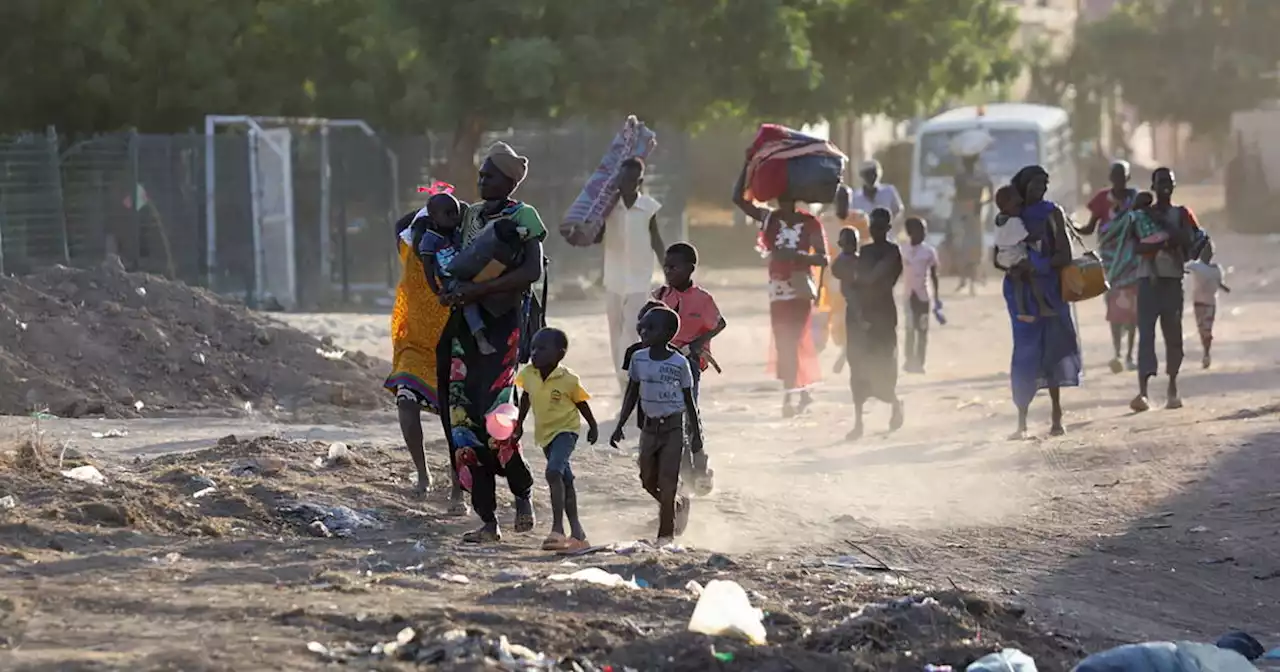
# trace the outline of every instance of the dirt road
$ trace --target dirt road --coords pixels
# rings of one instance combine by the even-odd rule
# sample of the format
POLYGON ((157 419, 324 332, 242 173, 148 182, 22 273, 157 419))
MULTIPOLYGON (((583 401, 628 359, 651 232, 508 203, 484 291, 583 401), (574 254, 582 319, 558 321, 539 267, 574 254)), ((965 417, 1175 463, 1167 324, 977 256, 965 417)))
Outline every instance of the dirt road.
MULTIPOLYGON (((771 622, 782 640, 808 652, 854 648, 796 633, 855 610, 859 597, 886 587, 842 569, 815 569, 813 561, 853 553, 907 569, 893 580, 970 589, 1027 606, 1039 625, 1067 638, 1041 669, 1060 669, 1078 643, 1091 650, 1112 642, 1171 637, 1213 637, 1230 627, 1246 628, 1265 643, 1280 641, 1275 605, 1280 603, 1280 408, 1274 391, 1280 384, 1280 318, 1273 295, 1280 242, 1221 235, 1218 258, 1233 270, 1220 307, 1214 368, 1202 372, 1189 310, 1183 410, 1130 414, 1135 376, 1106 371, 1111 348, 1100 301, 1084 305, 1079 314, 1087 371, 1084 388, 1064 391, 1067 437, 1047 439, 1047 398, 1032 409, 1033 441, 1007 442, 1014 418, 1007 390, 1010 329, 993 281, 975 298, 945 292, 949 324, 933 328, 927 375, 901 378, 908 422, 898 434, 883 434, 888 407, 871 408, 867 437, 853 445, 842 439, 851 425, 846 384, 830 374, 809 414, 784 421, 776 384, 766 375, 767 313, 758 268, 706 276, 731 326, 715 344, 726 373, 704 378, 703 410, 718 492, 696 502, 686 544, 727 554, 739 564, 719 574, 755 587, 792 621, 771 622)), ((594 564, 644 576, 656 590, 606 599, 598 589, 558 590, 539 580, 500 585, 492 577, 510 566, 544 575, 555 565, 532 551, 540 536, 513 537, 496 551, 457 550, 453 540, 464 524, 442 518, 443 492, 417 503, 407 496, 410 468, 390 415, 325 427, 282 425, 255 419, 40 422, 44 443, 111 459, 211 448, 222 435, 351 442, 368 460, 353 473, 292 465, 289 479, 271 486, 272 496, 315 497, 389 512, 383 529, 350 540, 308 539, 293 528, 227 524, 224 536, 196 538, 172 521, 87 529, 42 489, 18 493, 17 521, 4 524, 0 629, 9 644, 0 661, 33 669, 164 669, 302 669, 325 662, 303 648, 308 640, 382 642, 406 624, 448 622, 482 626, 561 655, 580 647, 616 649, 615 664, 680 668, 664 656, 698 644, 676 635, 693 606, 683 583, 715 575, 702 554, 653 556, 642 562, 610 554, 594 564), (90 437, 111 428, 128 429, 128 436, 106 440, 90 437), (440 572, 470 575, 468 586, 439 578, 440 572)), ((581 447, 575 464, 587 530, 597 543, 650 536, 653 508, 638 486, 631 451, 581 447)), ((583 375, 599 417, 613 417, 620 401, 607 360, 607 336, 598 303, 553 304, 551 321, 572 336, 568 364, 583 375)), ((374 356, 388 356, 385 315, 296 315, 288 322, 374 356)), ((178 503, 214 527, 236 515, 192 500, 178 503)), ((186 465, 220 480, 228 454, 214 451, 186 465)), ((33 421, 14 417, 0 423, 5 441, 30 438, 33 421)), ((118 478, 161 483, 153 467, 130 465, 118 478)), ((325 453, 323 444, 294 444, 300 466, 325 453)), ((831 669, 792 652, 791 665, 740 669, 831 669)), ((923 661, 898 658, 865 669, 918 669, 923 661)), ((538 490, 539 514, 545 514, 545 490, 538 490)), ((1152 387, 1162 408, 1162 380, 1152 387)), ((156 511, 135 520, 166 520, 156 511)), ((242 442, 225 444, 248 455, 242 442)))

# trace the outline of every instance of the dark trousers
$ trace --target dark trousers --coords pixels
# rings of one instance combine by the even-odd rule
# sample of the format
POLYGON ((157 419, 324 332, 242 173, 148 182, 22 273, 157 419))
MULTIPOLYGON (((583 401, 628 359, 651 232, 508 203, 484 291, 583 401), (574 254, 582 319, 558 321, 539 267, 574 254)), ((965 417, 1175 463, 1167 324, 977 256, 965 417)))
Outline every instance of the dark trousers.
POLYGON ((497 451, 482 448, 475 450, 480 463, 479 468, 471 468, 473 481, 472 492, 472 505, 477 515, 486 523, 496 522, 497 499, 496 494, 496 478, 500 475, 505 476, 510 491, 518 500, 531 498, 535 480, 522 454, 516 453, 503 467, 499 463, 497 451))
POLYGON ((684 448, 684 417, 681 412, 661 418, 646 418, 640 439, 639 471, 642 485, 659 503, 659 538, 672 538, 675 532, 676 504, 678 493, 681 465, 684 448))
POLYGON ((919 299, 913 292, 908 299, 908 312, 909 322, 906 327, 905 346, 905 353, 906 363, 911 366, 924 367, 928 342, 928 333, 930 313, 930 307, 927 300, 919 299))
POLYGON ((1138 287, 1138 371, 1141 379, 1156 375, 1159 369, 1155 345, 1157 321, 1165 343, 1166 355, 1166 371, 1169 376, 1177 376, 1184 357, 1182 325, 1184 305, 1184 298, 1182 278, 1141 278, 1138 287))

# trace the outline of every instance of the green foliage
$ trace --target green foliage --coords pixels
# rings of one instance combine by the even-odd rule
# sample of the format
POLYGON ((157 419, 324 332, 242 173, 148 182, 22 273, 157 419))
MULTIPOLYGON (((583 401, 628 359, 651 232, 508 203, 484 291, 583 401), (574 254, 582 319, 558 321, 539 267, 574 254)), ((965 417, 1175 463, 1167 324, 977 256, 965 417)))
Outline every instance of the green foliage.
POLYGON ((212 4, 142 0, 8 0, 0 3, 0 101, 0 132, 54 125, 74 133, 137 127, 152 132, 197 128, 206 113, 359 117, 385 128, 416 131, 431 127, 456 134, 461 159, 484 131, 518 121, 580 116, 612 119, 634 112, 654 124, 688 127, 718 116, 798 122, 849 112, 907 115, 983 83, 1006 81, 1017 73, 1006 46, 1016 26, 1002 0, 719 0, 706 2, 570 0, 225 0, 212 4))
POLYGON ((1189 122, 1197 131, 1212 133, 1226 129, 1233 111, 1251 108, 1280 94, 1274 74, 1280 61, 1280 41, 1274 38, 1280 26, 1280 3, 1269 0, 1139 0, 1123 6, 1103 20, 1081 26, 1068 70, 1070 78, 1088 83, 1095 88, 1118 85, 1126 102, 1134 106, 1143 120, 1189 122))

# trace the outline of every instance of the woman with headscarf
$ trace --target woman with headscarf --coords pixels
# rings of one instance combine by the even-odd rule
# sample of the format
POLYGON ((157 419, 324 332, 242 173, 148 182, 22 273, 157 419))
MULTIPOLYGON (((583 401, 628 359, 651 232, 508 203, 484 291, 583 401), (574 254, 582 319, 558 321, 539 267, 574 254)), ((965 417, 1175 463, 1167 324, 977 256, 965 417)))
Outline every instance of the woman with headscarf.
POLYGON ((1051 436, 1064 435, 1059 388, 1078 386, 1081 378, 1082 360, 1071 309, 1062 298, 1059 271, 1071 262, 1072 252, 1066 228, 1069 224, 1066 215, 1058 205, 1044 199, 1050 177, 1043 167, 1035 165, 1021 169, 1010 182, 1023 201, 1021 218, 1031 238, 1042 241, 1038 248, 1031 245, 1028 254, 1035 280, 1042 289, 1047 305, 1055 316, 1041 315, 1038 303, 1031 294, 1031 283, 1015 283, 1006 275, 1003 290, 1013 332, 1013 349, 1010 373, 1012 397, 1018 412, 1018 427, 1011 439, 1026 438, 1028 409, 1039 389, 1048 389, 1052 405, 1051 436), (1016 287, 1026 294, 1020 303, 1028 307, 1033 320, 1019 319, 1019 300, 1015 295, 1016 287))
POLYGON ((1115 235, 1112 224, 1133 206, 1138 191, 1128 186, 1131 174, 1130 163, 1119 159, 1111 165, 1109 176, 1111 186, 1100 190, 1089 202, 1090 220, 1079 232, 1087 236, 1097 232, 1099 256, 1108 272, 1109 288, 1106 294, 1106 320, 1110 324, 1115 356, 1109 365, 1114 374, 1135 369, 1134 354, 1135 334, 1138 321, 1137 310, 1137 264, 1131 236, 1115 235), (1125 356, 1121 358, 1122 342, 1127 335, 1127 348, 1125 356))
POLYGON ((498 277, 482 283, 463 283, 441 300, 454 308, 473 303, 482 304, 486 333, 496 353, 481 354, 460 310, 453 310, 447 328, 449 347, 438 348, 440 370, 448 373, 448 413, 442 415, 458 480, 471 491, 473 507, 484 525, 464 535, 464 542, 483 543, 502 539, 496 513, 496 477, 504 476, 515 499, 515 532, 532 531, 535 521, 531 499, 534 481, 516 439, 499 440, 489 435, 487 419, 499 406, 515 403, 514 387, 522 330, 527 330, 530 289, 542 275, 545 228, 535 208, 510 197, 527 175, 528 161, 503 142, 493 146, 479 171, 478 187, 482 200, 468 207, 460 229, 463 249, 473 243, 486 228, 503 219, 515 221, 523 246, 517 264, 498 277))
POLYGON ((760 223, 759 248, 768 260, 770 311, 773 344, 772 363, 784 390, 782 415, 789 418, 804 412, 812 402, 810 388, 820 381, 818 354, 813 325, 815 305, 821 298, 813 269, 827 266, 827 243, 824 228, 815 216, 799 208, 794 201, 779 201, 777 211, 755 204, 744 196, 745 168, 734 189, 734 203, 749 217, 760 223), (798 403, 792 404, 792 395, 799 395, 798 403))

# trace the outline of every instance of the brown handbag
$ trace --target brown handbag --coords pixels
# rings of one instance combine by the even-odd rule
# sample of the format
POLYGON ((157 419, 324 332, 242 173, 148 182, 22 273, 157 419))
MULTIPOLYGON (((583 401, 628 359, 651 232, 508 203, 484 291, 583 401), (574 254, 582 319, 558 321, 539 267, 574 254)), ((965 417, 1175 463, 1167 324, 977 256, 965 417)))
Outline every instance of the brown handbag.
MULTIPOLYGON (((1078 255, 1074 254, 1075 245, 1073 245, 1073 258, 1069 264, 1059 270, 1061 295, 1065 302, 1079 302, 1102 296, 1109 288, 1105 268, 1096 251, 1090 250, 1078 255)), ((1069 240, 1083 246, 1083 242, 1072 224, 1063 217, 1069 240)))

